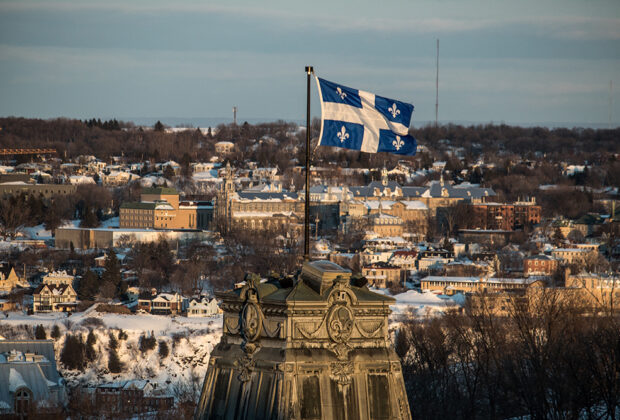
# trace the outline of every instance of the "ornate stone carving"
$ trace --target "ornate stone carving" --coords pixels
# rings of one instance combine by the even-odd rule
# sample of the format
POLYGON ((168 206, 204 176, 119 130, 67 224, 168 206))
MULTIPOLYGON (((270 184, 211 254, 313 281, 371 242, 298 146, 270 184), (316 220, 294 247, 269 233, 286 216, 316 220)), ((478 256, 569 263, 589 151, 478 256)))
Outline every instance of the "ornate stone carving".
POLYGON ((244 340, 250 342, 256 341, 259 338, 261 330, 262 319, 260 308, 257 303, 251 302, 246 302, 241 314, 241 330, 244 340))
POLYGON ((377 335, 381 332, 383 327, 385 323, 383 319, 382 320, 370 321, 356 322, 356 326, 361 336, 365 338, 371 338, 377 335))
POLYGON ((251 375, 253 371, 255 366, 255 362, 251 355, 247 355, 240 359, 235 363, 239 369, 240 373, 239 372, 238 379, 242 382, 246 382, 251 379, 251 375))
POLYGON ((331 362, 331 378, 335 381, 340 385, 349 385, 352 380, 351 376, 354 372, 354 366, 352 362, 331 362))
POLYGON ((328 314, 327 328, 330 338, 337 343, 346 343, 350 338, 352 333, 355 320, 352 312, 350 308, 342 304, 333 305, 328 314))
POLYGON ((225 317, 224 325, 225 329, 225 333, 235 334, 239 333, 240 327, 239 323, 239 319, 235 317, 225 317))

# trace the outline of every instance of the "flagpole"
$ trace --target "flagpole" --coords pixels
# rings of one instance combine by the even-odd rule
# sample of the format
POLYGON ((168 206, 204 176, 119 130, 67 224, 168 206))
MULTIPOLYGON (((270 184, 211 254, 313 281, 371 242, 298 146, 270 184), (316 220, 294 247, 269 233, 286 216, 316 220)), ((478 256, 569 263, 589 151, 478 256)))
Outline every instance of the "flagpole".
POLYGON ((310 92, 311 76, 313 72, 313 66, 306 66, 305 69, 307 76, 307 115, 306 138, 306 160, 305 164, 306 168, 305 175, 305 204, 304 235, 304 261, 310 261, 309 244, 310 240, 309 227, 309 221, 310 217, 309 212, 309 178, 310 156, 310 92))

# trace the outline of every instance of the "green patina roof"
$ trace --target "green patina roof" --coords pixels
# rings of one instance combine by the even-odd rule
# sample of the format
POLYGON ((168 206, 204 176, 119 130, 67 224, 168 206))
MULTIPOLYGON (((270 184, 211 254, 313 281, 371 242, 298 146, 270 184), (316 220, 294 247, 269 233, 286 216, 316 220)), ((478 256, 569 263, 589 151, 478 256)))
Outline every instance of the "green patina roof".
POLYGON ((152 202, 131 202, 127 203, 123 203, 120 207, 120 208, 131 209, 139 209, 154 210, 156 205, 156 203, 152 202))
MULTIPOLYGON (((269 282, 261 283, 258 288, 258 292, 260 299, 267 303, 271 303, 314 302, 322 302, 326 300, 328 293, 322 295, 318 293, 303 280, 297 282, 296 286, 283 288, 276 282, 269 282)), ((349 286, 354 293, 359 301, 366 302, 378 301, 392 303, 396 300, 392 297, 370 291, 366 286, 361 287, 349 286)), ((229 295, 240 296, 241 288, 230 290, 224 293, 229 295)))
POLYGON ((179 195, 178 191, 176 189, 167 187, 152 187, 150 188, 143 188, 141 192, 143 194, 168 195, 179 195))

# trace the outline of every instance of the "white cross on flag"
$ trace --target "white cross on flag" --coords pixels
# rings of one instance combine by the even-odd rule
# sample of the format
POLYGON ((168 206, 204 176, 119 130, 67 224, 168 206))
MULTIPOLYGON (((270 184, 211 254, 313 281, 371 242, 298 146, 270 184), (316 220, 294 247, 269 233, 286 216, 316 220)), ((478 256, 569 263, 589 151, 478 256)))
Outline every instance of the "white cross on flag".
POLYGON ((416 141, 408 132, 414 106, 411 104, 379 96, 374 94, 340 85, 317 77, 317 82, 322 114, 319 145, 341 147, 369 153, 386 152, 405 155, 416 155, 416 141))

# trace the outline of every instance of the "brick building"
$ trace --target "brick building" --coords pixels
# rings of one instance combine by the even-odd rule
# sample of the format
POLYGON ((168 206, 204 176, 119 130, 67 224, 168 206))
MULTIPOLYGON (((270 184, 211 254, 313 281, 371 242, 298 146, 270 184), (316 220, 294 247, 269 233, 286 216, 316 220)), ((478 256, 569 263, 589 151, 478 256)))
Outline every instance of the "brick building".
POLYGON ((545 255, 534 255, 523 259, 523 272, 525 277, 532 276, 546 276, 553 275, 557 270, 559 265, 559 261, 552 257, 545 255))
POLYGON ((172 188, 143 188, 140 202, 122 203, 119 214, 119 228, 156 229, 208 229, 213 213, 213 208, 210 202, 198 201, 180 201, 178 192, 172 188))
POLYGON ((531 225, 539 223, 541 219, 541 206, 535 204, 535 199, 528 201, 519 201, 512 204, 502 203, 477 203, 471 204, 472 215, 470 228, 490 230, 502 230, 509 231, 521 228, 526 225, 531 225))

